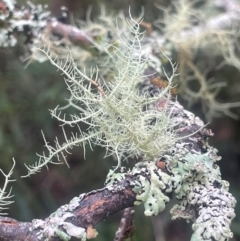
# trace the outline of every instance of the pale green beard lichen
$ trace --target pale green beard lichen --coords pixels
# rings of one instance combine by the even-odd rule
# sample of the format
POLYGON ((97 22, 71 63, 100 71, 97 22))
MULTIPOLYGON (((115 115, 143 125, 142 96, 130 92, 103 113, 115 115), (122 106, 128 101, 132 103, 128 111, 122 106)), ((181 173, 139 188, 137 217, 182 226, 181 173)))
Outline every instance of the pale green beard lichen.
MULTIPOLYGON (((159 29, 161 33, 158 38, 164 39, 164 46, 170 46, 171 53, 176 52, 179 63, 179 73, 178 90, 182 97, 188 101, 190 105, 197 102, 201 102, 203 111, 208 121, 223 114, 235 118, 239 117, 229 109, 235 108, 240 106, 240 102, 234 103, 219 103, 216 97, 222 87, 226 86, 226 83, 220 82, 218 78, 213 77, 209 78, 207 69, 209 65, 220 58, 222 62, 218 67, 218 70, 225 65, 229 65, 239 69, 240 68, 239 47, 237 44, 237 34, 238 30, 234 23, 239 21, 238 4, 236 4, 235 9, 223 14, 221 8, 217 7, 216 1, 202 1, 200 2, 188 0, 175 0, 171 1, 172 6, 164 10, 164 18, 159 20, 159 29), (206 61, 192 60, 201 52, 204 56, 206 61)), ((227 1, 222 5, 227 6, 227 1)), ((232 2, 234 7, 235 1, 232 2)))
POLYGON ((166 76, 169 84, 165 89, 159 90, 157 96, 152 96, 148 93, 143 93, 139 91, 138 84, 144 78, 143 73, 148 63, 147 54, 142 48, 141 44, 142 36, 139 23, 131 19, 127 21, 129 25, 129 31, 119 35, 119 48, 112 46, 113 50, 107 53, 109 56, 109 60, 114 62, 116 72, 113 72, 111 81, 105 82, 98 74, 97 69, 91 69, 89 76, 86 71, 79 70, 71 57, 64 63, 55 59, 52 59, 50 53, 46 52, 52 64, 61 70, 66 77, 66 83, 71 94, 70 98, 74 108, 78 111, 78 115, 72 116, 72 120, 66 120, 65 117, 61 118, 57 108, 50 113, 64 124, 78 127, 80 132, 68 138, 64 130, 65 143, 61 144, 56 139, 56 147, 50 146, 44 138, 45 142, 49 154, 40 155, 39 161, 32 166, 27 166, 29 172, 27 176, 36 173, 44 166, 50 163, 66 162, 65 153, 74 146, 83 146, 84 149, 87 143, 94 143, 106 148, 106 155, 110 155, 114 154, 117 158, 119 167, 122 161, 130 156, 140 157, 144 160, 152 160, 155 158, 159 158, 164 151, 171 148, 177 139, 174 131, 172 131, 175 124, 171 120, 171 113, 167 113, 172 81, 176 70, 172 62, 173 73, 171 77, 166 76), (165 107, 160 110, 153 108, 149 108, 154 103, 160 98, 166 99, 165 107), (83 132, 78 125, 82 122, 87 124, 88 128, 87 132, 83 132), (57 160, 52 159, 56 156, 57 160))
MULTIPOLYGON (((64 62, 59 61, 51 56, 51 52, 42 50, 47 56, 52 64, 59 68, 66 77, 66 83, 71 94, 68 107, 74 108, 79 112, 68 121, 57 108, 51 111, 52 116, 58 119, 63 125, 76 126, 80 131, 68 138, 63 128, 65 143, 61 144, 56 139, 56 147, 51 147, 44 138, 48 153, 41 155, 39 161, 32 166, 28 166, 28 176, 37 172, 50 163, 60 163, 66 160, 65 153, 75 146, 84 146, 92 143, 106 148, 106 155, 116 155, 118 162, 116 168, 109 173, 106 182, 110 191, 119 192, 112 185, 122 181, 128 173, 115 173, 127 157, 134 157, 139 161, 128 174, 133 175, 136 179, 130 183, 136 195, 135 206, 143 202, 146 216, 156 215, 165 209, 165 205, 170 199, 171 194, 175 194, 176 198, 180 200, 180 204, 174 206, 172 210, 173 218, 183 218, 194 222, 192 240, 210 240, 214 238, 221 241, 232 236, 229 226, 234 214, 235 199, 227 191, 227 183, 221 180, 219 169, 215 164, 218 159, 214 150, 204 143, 205 147, 201 146, 199 152, 192 147, 200 140, 195 140, 194 134, 204 127, 203 122, 191 113, 186 111, 176 102, 170 102, 170 93, 172 86, 172 81, 176 70, 174 65, 170 62, 173 72, 171 78, 166 75, 168 86, 159 90, 153 94, 138 87, 143 80, 150 81, 143 73, 150 66, 157 70, 161 69, 161 61, 154 61, 153 55, 149 57, 142 45, 142 36, 139 32, 141 26, 134 19, 127 20, 130 29, 118 36, 119 41, 117 45, 109 46, 105 50, 105 55, 114 67, 107 75, 110 79, 105 80, 97 68, 89 68, 81 71, 71 56, 64 62), (189 135, 176 136, 186 126, 196 126, 196 130, 191 130, 189 135), (162 169, 155 163, 163 157, 166 169, 162 169), (88 125, 87 131, 83 132, 79 126, 80 122, 88 125)), ((39 221, 33 223, 35 228, 40 228, 39 237, 57 235, 67 241, 71 235, 85 240, 86 233, 84 228, 74 226, 65 220, 74 215, 70 212, 80 203, 77 197, 63 210, 60 209, 50 217, 51 228, 39 221)))
POLYGON ((0 173, 5 177, 5 180, 2 187, 0 187, 0 215, 2 216, 8 214, 4 211, 9 208, 7 206, 14 202, 12 201, 11 200, 12 197, 11 192, 11 187, 9 191, 7 191, 9 183, 15 181, 14 179, 11 179, 12 173, 13 175, 13 170, 15 166, 16 163, 14 159, 13 160, 13 164, 10 170, 7 174, 2 171, 4 170, 0 169, 0 173))

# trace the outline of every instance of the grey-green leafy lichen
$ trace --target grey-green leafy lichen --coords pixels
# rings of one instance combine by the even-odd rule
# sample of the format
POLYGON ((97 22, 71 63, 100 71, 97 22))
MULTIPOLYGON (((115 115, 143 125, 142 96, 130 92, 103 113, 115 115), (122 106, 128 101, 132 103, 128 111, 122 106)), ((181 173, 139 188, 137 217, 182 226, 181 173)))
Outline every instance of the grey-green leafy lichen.
POLYGON ((126 173, 115 173, 114 170, 109 170, 109 172, 106 178, 105 185, 109 186, 114 184, 119 181, 123 180, 125 177, 126 173))
POLYGON ((85 241, 86 239, 86 232, 85 228, 75 226, 75 225, 71 223, 66 221, 69 218, 74 218, 74 214, 71 212, 77 207, 84 196, 86 194, 83 194, 78 197, 74 197, 70 202, 70 203, 62 206, 55 212, 50 215, 50 217, 45 220, 35 219, 32 222, 32 226, 30 227, 30 231, 37 230, 37 236, 39 240, 46 240, 46 241, 51 237, 57 237, 64 241, 70 240, 72 236, 73 237, 80 239, 81 241, 85 241))
POLYGON ((209 153, 202 155, 187 155, 184 160, 187 162, 187 165, 179 165, 174 170, 176 177, 181 182, 181 188, 176 188, 175 193, 178 198, 182 199, 179 205, 175 205, 171 211, 174 219, 179 218, 184 218, 188 220, 192 220, 194 223, 192 227, 194 231, 191 241, 200 240, 217 240, 221 241, 228 240, 233 235, 230 229, 231 220, 235 217, 234 209, 236 202, 235 198, 228 192, 228 183, 221 179, 219 169, 210 157, 209 153))
POLYGON ((35 5, 29 2, 27 7, 23 7, 19 8, 16 4, 16 0, 4 0, 2 4, 6 4, 6 10, 0 10, 0 19, 1 23, 0 32, 0 46, 3 47, 15 46, 17 42, 17 36, 22 35, 25 37, 25 43, 28 47, 30 51, 31 50, 38 45, 40 41, 40 37, 43 32, 43 28, 47 25, 47 21, 50 15, 50 11, 47 11, 47 6, 41 5, 42 4, 35 5))
MULTIPOLYGON (((186 137, 177 140, 173 148, 165 153, 161 158, 160 163, 155 159, 152 161, 140 161, 134 166, 132 170, 127 172, 135 177, 133 181, 131 181, 132 189, 136 194, 136 198, 135 205, 144 204, 145 212, 146 216, 156 215, 163 210, 170 197, 173 193, 180 202, 171 209, 172 219, 183 218, 188 222, 193 221, 192 227, 194 232, 190 241, 210 241, 214 240, 219 241, 225 241, 232 237, 232 233, 230 229, 230 223, 235 216, 234 209, 236 202, 235 198, 228 192, 229 183, 221 179, 220 171, 216 162, 221 159, 217 154, 217 150, 208 145, 207 138, 213 135, 211 131, 206 129, 202 121, 191 113, 184 110, 182 106, 176 101, 171 110, 173 122, 176 122, 176 130, 180 137, 186 137)), ((108 177, 108 183, 113 184, 124 179, 124 173, 116 174, 112 170, 108 177)))
POLYGON ((213 156, 215 157, 214 153, 208 152, 204 154, 193 154, 189 153, 183 158, 179 159, 178 165, 172 169, 173 172, 177 180, 181 182, 181 188, 176 188, 175 193, 177 198, 181 199, 180 205, 175 205, 171 212, 174 219, 179 217, 195 221, 192 226, 194 233, 191 240, 193 241, 198 240, 216 240, 223 241, 233 236, 229 228, 231 221, 235 216, 234 212, 234 208, 236 201, 232 195, 228 191, 228 182, 221 180, 220 172, 218 167, 215 163, 213 156), (197 214, 193 211, 197 210, 197 214))
POLYGON ((156 166, 155 162, 149 161, 145 162, 140 162, 133 168, 132 173, 134 175, 138 175, 138 179, 134 184, 133 190, 137 193, 135 205, 139 205, 143 201, 145 210, 144 213, 147 216, 157 215, 157 214, 165 209, 165 204, 171 200, 166 194, 172 192, 171 180, 171 176, 165 173, 160 169, 156 166), (141 173, 145 173, 142 176, 141 173))
POLYGON ((193 115, 186 111, 178 104, 174 111, 175 118, 182 117, 181 129, 179 130, 179 134, 184 133, 188 133, 191 129, 191 125, 196 127, 192 129, 192 133, 197 128, 199 129, 198 133, 188 137, 175 145, 175 149, 165 155, 166 160, 173 175, 172 178, 173 188, 176 198, 180 200, 180 203, 174 206, 171 211, 173 219, 179 218, 183 218, 189 221, 193 221, 192 227, 194 232, 191 239, 192 241, 207 240, 213 240, 222 241, 227 240, 233 236, 230 230, 230 223, 235 216, 234 209, 236 202, 235 198, 228 192, 229 185, 227 181, 222 180, 219 168, 216 162, 221 159, 217 154, 217 150, 208 145, 206 136, 208 137, 213 134, 202 127, 204 126, 201 120, 193 115))
MULTIPOLYGON (((165 173, 157 167, 155 162, 149 161, 141 161, 130 171, 127 173, 137 177, 130 183, 133 190, 136 194, 136 200, 134 204, 137 205, 143 203, 145 208, 145 215, 148 216, 156 215, 160 212, 164 210, 166 204, 171 199, 165 194, 172 192, 171 176, 165 173)), ((110 187, 111 185, 116 184, 125 178, 126 173, 115 173, 114 171, 110 170, 106 180, 105 184, 110 187)))

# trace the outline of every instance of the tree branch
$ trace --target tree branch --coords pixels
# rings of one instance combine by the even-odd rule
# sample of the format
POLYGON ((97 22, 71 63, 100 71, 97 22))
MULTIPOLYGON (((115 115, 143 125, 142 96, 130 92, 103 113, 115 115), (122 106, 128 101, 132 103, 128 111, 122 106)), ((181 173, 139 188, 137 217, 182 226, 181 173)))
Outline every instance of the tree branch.
POLYGON ((120 222, 119 227, 115 235, 114 241, 123 241, 130 237, 132 237, 133 232, 135 228, 134 229, 133 218, 133 209, 131 208, 126 208, 123 213, 123 215, 120 222))
MULTIPOLYGON (((92 228, 108 216, 125 208, 143 203, 145 208, 145 215, 149 216, 157 214, 163 210, 166 204, 174 194, 180 203, 174 206, 171 212, 174 218, 182 218, 194 221, 193 230, 193 240, 222 240, 232 236, 229 226, 235 215, 233 209, 236 202, 232 195, 228 193, 228 182, 221 180, 220 172, 216 163, 220 158, 215 149, 208 145, 208 138, 213 135, 211 131, 205 128, 204 123, 190 112, 185 110, 179 103, 160 97, 155 103, 149 104, 147 108, 161 111, 163 108, 171 118, 177 138, 176 143, 161 156, 160 160, 140 161, 131 170, 125 173, 118 173, 110 172, 106 182, 106 187, 73 198, 70 203, 62 206, 45 220, 35 219, 31 222, 24 223, 8 218, 0 217, 0 238, 4 241, 17 240, 21 241, 58 240, 68 240, 73 236, 83 240, 95 237, 97 232, 92 228)), ((13 45, 17 42, 15 34, 17 32, 26 34, 26 43, 35 46, 40 42, 42 32, 62 38, 65 43, 78 44, 87 48, 91 46, 92 40, 92 35, 74 27, 60 23, 55 19, 49 18, 49 13, 43 10, 38 10, 36 16, 36 10, 33 5, 28 13, 20 11, 17 7, 5 4, 1 0, 0 8, 5 19, 2 20, 3 24, 2 33, 6 38, 0 45, 13 45), (18 12, 18 19, 13 18, 14 12, 18 12)), ((150 93, 155 96, 161 91, 166 83, 159 80, 154 80, 152 76, 140 85, 140 90, 150 93)), ((155 63, 157 67, 162 66, 160 60, 156 60, 156 56, 149 55, 150 64, 155 63)), ((148 67, 145 72, 157 72, 161 77, 160 70, 148 67)))
MULTIPOLYGON (((81 227, 85 229, 87 238, 90 238, 94 236, 91 227, 93 227, 99 222, 107 218, 108 216, 125 208, 134 206, 134 202, 136 199, 136 193, 133 192, 130 183, 137 177, 129 176, 117 185, 113 185, 81 195, 75 198, 68 204, 61 206, 56 212, 52 214, 44 220, 35 219, 31 222, 20 222, 7 217, 0 217, 0 241, 10 241, 14 240, 23 241, 36 241, 48 239, 50 241, 58 241, 62 240, 61 234, 57 238, 57 233, 66 232, 71 236, 75 236, 69 230, 73 227, 81 227)), ((81 232, 75 234, 75 235, 81 237, 81 232)))
MULTIPOLYGON (((2 241, 18 240, 21 241, 36 241, 48 239, 50 241, 69 240, 72 235, 83 240, 95 237, 97 233, 93 228, 97 223, 105 219, 110 215, 121 210, 142 203, 141 198, 139 199, 144 189, 146 190, 146 184, 141 190, 142 178, 145 178, 150 184, 153 173, 147 169, 143 169, 148 165, 140 162, 138 167, 134 167, 132 171, 127 172, 122 178, 114 178, 108 177, 106 183, 106 187, 73 198, 70 203, 62 206, 52 214, 44 220, 35 219, 31 222, 20 222, 10 218, 0 217, 0 237, 2 241)), ((178 131, 179 137, 184 137, 181 142, 176 143, 175 154, 186 156, 191 153, 201 156, 206 152, 215 161, 219 159, 214 150, 206 144, 208 137, 213 135, 211 131, 205 128, 202 121, 191 113, 187 111, 177 102, 173 102, 170 112, 172 113, 172 121, 178 123, 176 127, 178 131)), ((181 174, 177 179, 177 185, 175 188, 174 180, 163 186, 162 192, 166 195, 170 197, 176 192, 178 197, 186 205, 187 209, 180 211, 178 207, 174 207, 172 213, 176 217, 185 217, 191 215, 190 219, 194 220, 201 216, 203 206, 199 204, 190 204, 195 191, 200 196, 198 200, 201 200, 201 189, 196 191, 193 185, 195 180, 198 180, 198 177, 188 182, 190 192, 186 195, 181 196, 177 191, 179 188, 180 177, 187 181, 185 174, 181 174), (197 211, 194 214, 193 210, 197 211)), ((208 195, 212 196, 215 192, 215 204, 207 209, 208 215, 212 216, 211 208, 215 208, 228 198, 230 203, 225 204, 229 214, 225 218, 230 219, 234 217, 229 211, 234 204, 234 200, 230 194, 223 191, 221 182, 217 176, 210 174, 208 181, 208 185, 205 190, 210 194, 204 194, 205 200, 208 195), (216 202, 219 198, 221 203, 216 202)), ((170 157, 168 152, 162 159, 163 165, 157 161, 153 172, 161 177, 172 176, 176 178, 179 175, 174 172, 174 167, 170 165, 165 159, 170 157)), ((196 165, 191 172, 190 178, 195 175, 196 170, 201 175, 202 168, 196 161, 196 165)), ((163 104, 163 100, 159 100, 155 105, 157 108, 163 104)), ((218 214, 222 217, 224 209, 218 214)), ((162 197, 157 197, 160 203, 162 197)), ((148 86, 151 90, 156 87, 148 86)), ((205 186, 197 184, 202 188, 205 186)), ((150 193, 150 190, 146 192, 150 193)))

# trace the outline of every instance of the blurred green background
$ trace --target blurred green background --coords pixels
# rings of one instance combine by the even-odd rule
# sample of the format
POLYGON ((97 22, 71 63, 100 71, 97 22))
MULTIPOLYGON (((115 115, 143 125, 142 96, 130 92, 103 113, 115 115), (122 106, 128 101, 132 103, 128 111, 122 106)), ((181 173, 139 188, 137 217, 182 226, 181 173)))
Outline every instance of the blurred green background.
MULTIPOLYGON (((66 104, 66 99, 69 95, 62 77, 48 62, 42 64, 35 62, 25 68, 26 63, 21 62, 20 58, 24 53, 23 47, 19 45, 13 48, 0 48, 0 151, 1 155, 0 166, 5 172, 11 168, 12 163, 11 159, 14 157, 16 161, 16 167, 14 171, 14 177, 18 181, 13 183, 14 204, 10 205, 9 216, 22 221, 29 221, 35 218, 44 218, 54 211, 61 205, 66 203, 75 196, 103 186, 109 168, 115 164, 112 159, 103 159, 105 153, 103 149, 95 147, 93 152, 89 149, 84 160, 82 148, 74 149, 73 154, 68 157, 69 169, 64 165, 55 166, 49 165, 49 170, 45 169, 40 173, 29 178, 21 179, 20 176, 26 174, 24 163, 32 163, 38 160, 36 153, 41 153, 44 149, 44 143, 41 133, 42 129, 48 141, 52 144, 56 135, 61 143, 62 137, 62 132, 58 122, 51 118, 48 110, 54 108, 58 105, 62 106, 66 104)), ((219 155, 223 157, 219 163, 222 174, 222 178, 230 182, 230 192, 234 195, 238 202, 236 209, 237 216, 234 220, 232 226, 235 241, 240 240, 240 126, 240 122, 223 116, 212 121, 209 126, 215 134, 209 143, 219 150, 219 155)), ((142 206, 136 208, 135 219, 136 230, 134 240, 143 241, 149 241, 153 240, 160 241, 181 241, 190 240, 191 232, 191 226, 182 220, 171 221, 169 214, 170 203, 169 208, 157 217, 153 218, 144 217, 142 206)), ((227 102, 240 101, 240 73, 235 67, 225 67, 215 73, 218 80, 228 81, 228 87, 221 91, 220 100, 227 102)), ((65 0, 39 1, 32 3, 48 3, 53 15, 60 17, 60 7, 63 5, 68 7, 69 11, 73 13, 76 18, 85 19, 87 7, 93 5, 93 18, 99 7, 99 1, 65 0)), ((152 1, 144 0, 127 1, 123 0, 119 1, 105 1, 109 9, 122 10, 127 13, 130 4, 133 15, 139 13, 143 5, 145 9, 144 20, 150 23, 161 14, 152 1)), ((118 213, 96 226, 99 234, 96 240, 101 241, 113 240, 122 213, 118 213)), ((200 104, 197 103, 189 109, 185 102, 179 97, 180 102, 189 110, 204 119, 200 104)), ((158 3, 167 6, 170 1, 158 1, 158 3)), ((233 110, 240 118, 240 108, 233 110)), ((18 0, 18 4, 26 4, 24 0, 18 0)), ((4 179, 0 175, 0 184, 4 179)))

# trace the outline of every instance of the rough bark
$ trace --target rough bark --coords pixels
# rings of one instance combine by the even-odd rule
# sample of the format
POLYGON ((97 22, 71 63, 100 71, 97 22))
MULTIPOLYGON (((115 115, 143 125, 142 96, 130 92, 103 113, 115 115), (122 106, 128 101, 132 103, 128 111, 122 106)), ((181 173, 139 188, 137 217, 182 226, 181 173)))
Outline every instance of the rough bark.
MULTIPOLYGON (((99 222, 105 219, 110 215, 123 209, 127 207, 132 207, 134 204, 136 193, 133 192, 130 185, 130 181, 134 178, 129 176, 117 185, 113 185, 111 188, 116 191, 110 191, 109 188, 105 188, 97 190, 84 194, 84 197, 79 201, 79 205, 72 211, 73 217, 65 219, 65 222, 69 222, 76 226, 80 227, 84 227, 88 233, 87 235, 91 235, 91 228, 95 226, 99 222)), ((0 217, 0 241, 11 241, 15 240, 22 241, 34 241, 45 240, 43 239, 39 239, 38 236, 39 229, 34 227, 33 222, 21 222, 11 218, 5 217, 0 217)), ((58 241, 63 240, 59 237, 53 236, 48 238, 49 241, 58 241)), ((51 221, 51 215, 44 220, 45 224, 43 225, 48 225, 51 221)))

